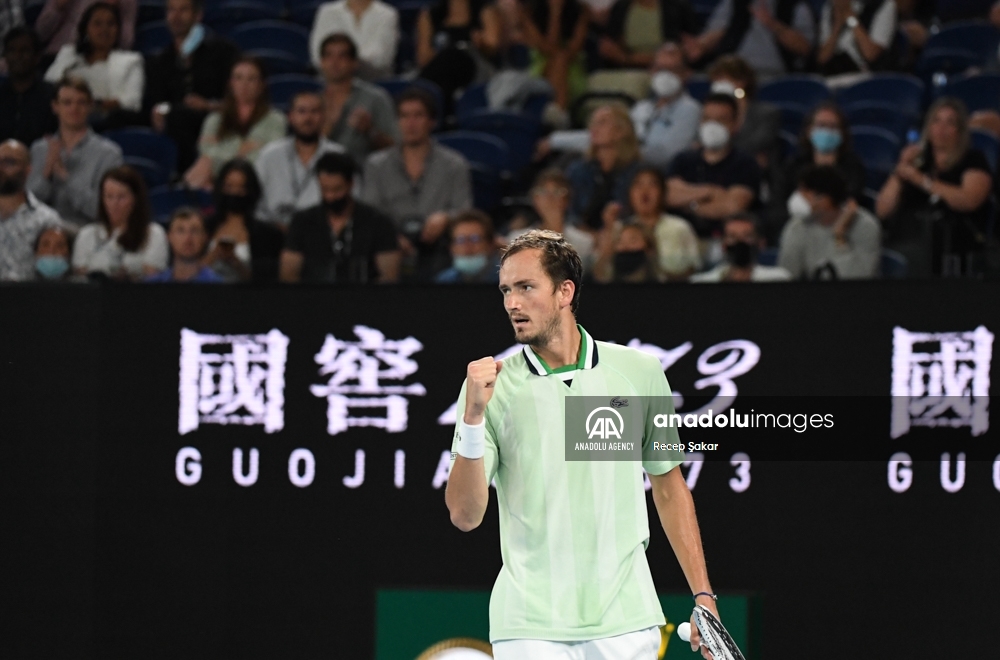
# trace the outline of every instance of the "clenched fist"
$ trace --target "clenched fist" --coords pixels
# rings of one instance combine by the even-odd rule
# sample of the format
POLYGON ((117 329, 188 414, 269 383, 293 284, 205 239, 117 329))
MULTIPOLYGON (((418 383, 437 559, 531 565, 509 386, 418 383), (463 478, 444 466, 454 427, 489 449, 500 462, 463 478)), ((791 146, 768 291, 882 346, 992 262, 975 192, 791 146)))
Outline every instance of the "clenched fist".
POLYGON ((486 407, 494 391, 494 385, 502 368, 502 361, 496 361, 493 357, 486 357, 469 363, 467 371, 466 403, 464 415, 465 424, 476 425, 482 422, 486 407))

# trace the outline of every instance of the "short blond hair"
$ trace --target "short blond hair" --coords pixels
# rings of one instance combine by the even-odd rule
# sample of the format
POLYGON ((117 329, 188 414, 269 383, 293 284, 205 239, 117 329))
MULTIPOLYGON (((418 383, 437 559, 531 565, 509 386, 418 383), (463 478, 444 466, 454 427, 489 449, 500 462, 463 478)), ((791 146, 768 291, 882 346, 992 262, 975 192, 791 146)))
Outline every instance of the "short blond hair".
MULTIPOLYGON (((624 133, 617 143, 618 151, 616 161, 618 165, 628 164, 638 159, 640 154, 639 142, 627 106, 616 102, 602 105, 596 108, 589 118, 591 122, 597 113, 603 110, 607 110, 611 113, 616 126, 624 133)), ((595 155, 593 146, 588 151, 588 158, 593 159, 595 155)))

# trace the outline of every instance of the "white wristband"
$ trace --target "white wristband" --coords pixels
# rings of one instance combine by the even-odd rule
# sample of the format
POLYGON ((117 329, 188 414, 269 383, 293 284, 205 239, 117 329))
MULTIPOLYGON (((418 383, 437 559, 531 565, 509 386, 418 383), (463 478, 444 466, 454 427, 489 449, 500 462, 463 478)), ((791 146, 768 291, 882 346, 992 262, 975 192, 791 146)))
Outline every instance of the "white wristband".
POLYGON ((459 439, 457 449, 457 454, 468 459, 478 459, 483 457, 485 453, 485 419, 477 425, 469 425, 462 419, 459 425, 459 439))

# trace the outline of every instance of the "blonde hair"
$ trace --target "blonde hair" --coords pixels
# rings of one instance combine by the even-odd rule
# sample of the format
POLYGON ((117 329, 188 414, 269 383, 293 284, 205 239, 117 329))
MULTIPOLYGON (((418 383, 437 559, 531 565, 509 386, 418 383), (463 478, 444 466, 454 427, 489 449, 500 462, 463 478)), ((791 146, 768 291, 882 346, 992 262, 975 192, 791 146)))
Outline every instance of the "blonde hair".
MULTIPOLYGON (((617 143, 618 151, 616 161, 618 165, 630 163, 638 159, 640 154, 639 142, 628 110, 625 105, 618 103, 610 103, 597 107, 589 118, 593 122, 593 117, 602 110, 609 110, 617 127, 623 134, 617 143)), ((595 155, 593 145, 587 153, 588 159, 593 159, 595 155)))
POLYGON ((966 106, 962 100, 952 97, 941 97, 932 104, 926 113, 921 136, 922 144, 928 145, 929 129, 937 113, 943 109, 950 109, 955 112, 958 131, 958 143, 954 151, 948 158, 943 169, 948 170, 957 163, 970 148, 971 140, 966 106))

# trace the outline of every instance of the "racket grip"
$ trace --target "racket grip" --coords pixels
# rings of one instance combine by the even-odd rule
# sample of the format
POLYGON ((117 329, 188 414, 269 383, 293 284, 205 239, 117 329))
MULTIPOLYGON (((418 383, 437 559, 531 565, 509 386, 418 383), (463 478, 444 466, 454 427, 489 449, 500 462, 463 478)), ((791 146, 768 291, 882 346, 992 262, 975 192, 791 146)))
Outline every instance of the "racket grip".
POLYGON ((689 622, 686 621, 681 623, 677 627, 677 633, 680 638, 685 642, 690 642, 691 632, 691 627, 689 622))

